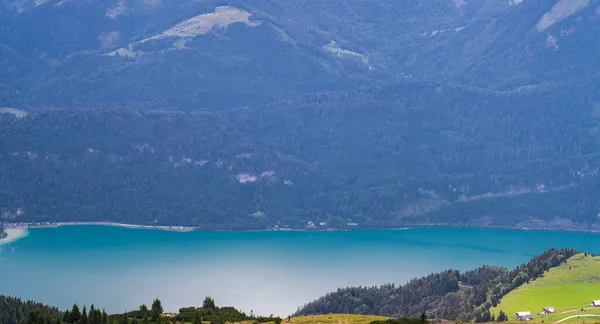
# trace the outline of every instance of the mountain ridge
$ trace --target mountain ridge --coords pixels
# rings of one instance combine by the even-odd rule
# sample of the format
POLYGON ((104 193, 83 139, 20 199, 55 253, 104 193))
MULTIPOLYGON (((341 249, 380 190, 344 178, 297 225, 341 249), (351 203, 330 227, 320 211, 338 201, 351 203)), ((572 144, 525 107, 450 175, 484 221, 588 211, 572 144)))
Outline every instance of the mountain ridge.
POLYGON ((25 211, 17 221, 105 221, 235 229, 262 229, 282 225, 304 228, 309 221, 339 227, 354 224, 369 228, 416 226, 425 224, 474 225, 595 230, 599 228, 597 173, 600 141, 597 123, 600 90, 598 61, 589 58, 597 50, 599 0, 579 1, 572 8, 557 0, 500 2, 492 0, 374 3, 304 0, 292 3, 283 0, 203 1, 24 1, 2 0, 0 14, 8 22, 0 27, 0 105, 32 112, 23 118, 0 114, 0 133, 6 141, 0 148, 0 168, 13 171, 0 175, 7 188, 0 192, 0 210, 4 219, 13 219, 18 209, 25 211), (105 55, 145 39, 138 56, 105 55), (539 32, 535 27, 550 13, 556 21, 539 32))
POLYGON ((380 3, 365 6, 352 2, 340 6, 330 1, 305 0, 296 5, 274 0, 263 2, 250 0, 234 2, 210 1, 195 2, 180 0, 170 3, 119 0, 104 4, 97 2, 64 2, 49 1, 32 7, 30 3, 4 0, 4 14, 10 21, 0 32, 5 36, 4 43, 18 53, 45 66, 46 72, 18 87, 25 107, 62 106, 66 107, 126 105, 132 107, 219 109, 271 101, 320 90, 349 89, 375 82, 397 82, 406 78, 438 80, 495 88, 503 88, 565 81, 565 73, 552 67, 568 66, 586 80, 599 68, 593 60, 569 60, 586 54, 578 49, 585 44, 589 53, 593 51, 597 1, 579 1, 580 6, 564 18, 540 32, 534 26, 562 1, 524 1, 515 5, 494 3, 486 0, 473 0, 458 7, 452 1, 440 0, 427 5, 411 1, 402 6, 380 3), (214 12, 215 8, 225 5, 248 14, 250 23, 265 22, 259 31, 233 24, 226 28, 212 28, 210 32, 187 39, 188 45, 181 46, 183 38, 171 37, 176 47, 161 43, 145 45, 151 58, 125 61, 118 58, 104 59, 99 57, 133 43, 158 37, 183 22, 214 12), (186 81, 168 69, 184 72, 204 73, 229 83, 229 89, 219 85, 194 95, 191 84, 201 84, 205 79, 196 77, 186 81), (296 78, 280 66, 251 70, 250 65, 276 60, 298 73, 310 65, 310 79, 296 78), (327 47, 333 41, 342 49, 368 57, 369 66, 331 54, 327 47), (244 94, 242 86, 276 74, 280 76, 255 89, 263 93, 244 94), (39 37, 23 33, 30 29, 55 24, 54 28, 39 29, 40 34, 49 34, 49 39, 30 44, 25 39, 35 42, 39 37), (210 95, 214 93, 243 94, 243 100, 228 103, 210 95), (153 78, 166 78, 181 89, 160 93, 162 84, 153 78), (89 12, 89 22, 71 21, 71 13, 83 11, 89 12), (82 26, 70 41, 62 40, 68 29, 82 26), (92 92, 74 82, 83 80, 95 88, 92 92), (126 96, 119 87, 136 92, 138 98, 126 96), (25 9, 18 15, 9 7, 20 4, 25 9), (45 15, 58 14, 59 27, 45 15), (450 33, 426 34, 448 28, 458 29, 450 33), (214 69, 219 65, 229 65, 240 70, 214 69), (309 15, 306 11, 307 6, 316 6, 315 15, 309 15), (344 18, 331 19, 333 12, 342 13, 344 18), (81 97, 86 99, 70 103, 68 97, 81 97), (116 8, 122 8, 120 14, 107 14, 116 8), (257 42, 271 51, 263 51, 256 47, 257 42), (235 44, 254 37, 242 47, 235 44), (168 53, 153 52, 162 49, 170 48, 168 53), (56 92, 65 94, 59 101, 56 92), (59 83, 66 88, 57 92, 59 83), (285 85, 290 82, 295 82, 293 88, 285 85), (237 77, 241 73, 245 74, 245 80, 237 77), (259 98, 270 92, 272 97, 259 98), (348 24, 354 18, 358 23, 348 24), (57 47, 61 42, 69 45, 57 47), (315 88, 311 82, 319 83, 315 88))

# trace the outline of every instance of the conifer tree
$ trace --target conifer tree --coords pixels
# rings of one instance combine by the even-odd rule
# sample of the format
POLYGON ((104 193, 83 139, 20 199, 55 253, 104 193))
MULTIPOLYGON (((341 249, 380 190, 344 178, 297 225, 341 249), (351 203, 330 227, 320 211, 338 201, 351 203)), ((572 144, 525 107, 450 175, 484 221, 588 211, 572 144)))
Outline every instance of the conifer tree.
POLYGON ((89 324, 101 324, 101 314, 100 310, 95 308, 93 304, 90 306, 90 310, 88 316, 88 320, 89 324))
POLYGON ((508 320, 508 318, 506 314, 501 310, 500 311, 496 320, 498 322, 504 322, 508 320))
POLYGON ((204 299, 203 304, 202 308, 209 309, 213 310, 216 309, 216 305, 214 300, 212 297, 208 296, 204 299))
POLYGON ((108 316, 104 309, 102 310, 101 319, 100 323, 103 324, 108 324, 108 316))
POLYGON ((152 322, 156 322, 160 317, 160 316, 163 312, 163 308, 161 303, 159 299, 157 297, 153 302, 151 308, 151 316, 152 322))
POLYGON ((200 310, 196 310, 192 324, 202 324, 202 318, 200 310))
POLYGON ((84 304, 82 311, 81 317, 79 321, 79 324, 88 324, 88 316, 86 308, 86 307, 84 304))
POLYGON ((139 306, 138 318, 142 319, 147 318, 150 312, 145 304, 143 304, 139 306))
POLYGON ((79 321, 81 317, 81 313, 77 304, 74 304, 70 313, 70 315, 68 323, 79 323, 79 321))

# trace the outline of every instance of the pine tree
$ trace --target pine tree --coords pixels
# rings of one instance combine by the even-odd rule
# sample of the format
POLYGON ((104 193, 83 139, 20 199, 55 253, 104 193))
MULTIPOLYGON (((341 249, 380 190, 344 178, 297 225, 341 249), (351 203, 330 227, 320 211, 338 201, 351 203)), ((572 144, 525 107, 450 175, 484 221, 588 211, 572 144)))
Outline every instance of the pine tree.
POLYGON ((427 318, 425 312, 423 311, 420 317, 421 323, 427 323, 427 318))
POLYGON ((80 317, 81 319, 81 314, 79 308, 77 304, 74 304, 70 313, 70 317, 68 323, 79 323, 80 317))
POLYGON ((102 310, 101 319, 100 323, 103 324, 108 324, 108 316, 104 309, 102 310))
POLYGON ((192 324, 202 324, 202 318, 200 310, 196 310, 192 324))
POLYGON ((85 304, 83 307, 83 308, 80 320, 79 319, 79 324, 88 324, 88 316, 85 304))
POLYGON ((481 323, 483 322, 482 318, 482 314, 481 312, 477 312, 475 318, 475 323, 481 323))
POLYGON ((203 306, 202 307, 206 309, 212 309, 212 310, 216 309, 216 305, 214 300, 212 297, 208 296, 204 299, 203 304, 203 306))
POLYGON ((143 304, 139 306, 138 318, 143 319, 148 317, 148 315, 150 312, 145 304, 143 304))
POLYGON ((508 320, 508 318, 506 314, 501 310, 500 311, 496 320, 498 322, 504 322, 508 320))
POLYGON ((153 302, 151 308, 151 316, 152 322, 156 322, 160 317, 160 316, 163 312, 163 308, 161 303, 159 299, 157 297, 153 302))
POLYGON ((90 306, 90 310, 88 316, 88 320, 89 324, 101 324, 101 314, 100 310, 95 308, 93 304, 90 306))

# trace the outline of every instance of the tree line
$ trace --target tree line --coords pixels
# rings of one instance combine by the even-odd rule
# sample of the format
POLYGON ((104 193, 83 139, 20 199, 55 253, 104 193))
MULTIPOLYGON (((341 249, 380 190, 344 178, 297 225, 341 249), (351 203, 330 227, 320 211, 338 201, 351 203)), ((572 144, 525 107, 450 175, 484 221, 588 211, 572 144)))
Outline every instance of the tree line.
POLYGON ((69 309, 64 311, 59 311, 58 308, 7 296, 0 296, 0 324, 167 324, 184 323, 201 324, 207 322, 214 324, 221 324, 245 321, 250 321, 254 324, 271 322, 275 324, 279 324, 283 321, 280 317, 248 315, 230 306, 221 307, 216 305, 214 299, 208 296, 204 300, 202 306, 197 307, 193 306, 180 308, 178 314, 165 314, 161 301, 157 298, 153 300, 151 305, 142 304, 135 310, 123 313, 111 314, 92 305, 88 307, 75 304, 69 309))

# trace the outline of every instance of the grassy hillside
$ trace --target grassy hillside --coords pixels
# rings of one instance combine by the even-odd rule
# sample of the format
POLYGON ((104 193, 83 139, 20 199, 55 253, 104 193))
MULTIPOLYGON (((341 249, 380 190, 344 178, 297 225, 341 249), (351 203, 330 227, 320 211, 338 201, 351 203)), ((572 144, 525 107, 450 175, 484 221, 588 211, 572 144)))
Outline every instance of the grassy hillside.
MULTIPOLYGON (((593 309, 589 306, 591 301, 600 299, 600 257, 581 254, 577 254, 561 265, 546 272, 542 277, 525 284, 503 297, 497 307, 492 308, 491 312, 497 316, 501 309, 514 321, 514 314, 519 311, 531 311, 535 322, 555 322, 571 316, 600 314, 600 308, 593 309), (535 315, 545 307, 553 306, 557 313, 542 315, 535 315)), ((600 317, 585 316, 588 318, 573 318, 567 321, 581 322, 585 319, 588 322, 600 322, 600 317)))
MULTIPOLYGON (((388 317, 378 316, 364 315, 342 314, 329 314, 325 315, 319 315, 292 317, 289 322, 286 318, 282 322, 282 324, 290 323, 295 324, 369 324, 374 321, 377 321, 389 319, 388 317)), ((244 321, 235 324, 252 324, 254 321, 244 321)))

